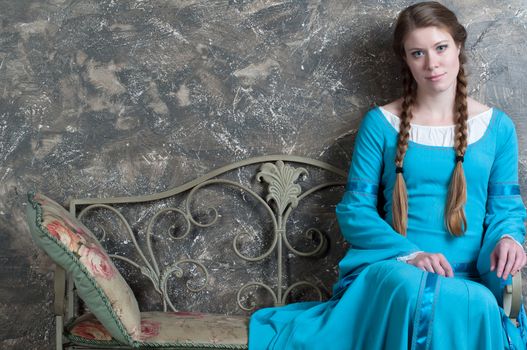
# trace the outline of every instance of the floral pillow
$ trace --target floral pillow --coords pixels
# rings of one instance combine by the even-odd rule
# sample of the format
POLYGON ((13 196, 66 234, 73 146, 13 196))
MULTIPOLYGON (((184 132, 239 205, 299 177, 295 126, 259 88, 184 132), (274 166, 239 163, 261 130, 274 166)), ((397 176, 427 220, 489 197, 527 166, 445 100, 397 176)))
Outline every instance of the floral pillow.
POLYGON ((129 344, 140 337, 140 314, 137 302, 130 288, 94 235, 81 223, 60 205, 41 194, 28 193, 28 199, 27 218, 31 233, 37 244, 58 264, 71 274, 74 280, 79 297, 83 299, 90 310, 117 341, 129 344))

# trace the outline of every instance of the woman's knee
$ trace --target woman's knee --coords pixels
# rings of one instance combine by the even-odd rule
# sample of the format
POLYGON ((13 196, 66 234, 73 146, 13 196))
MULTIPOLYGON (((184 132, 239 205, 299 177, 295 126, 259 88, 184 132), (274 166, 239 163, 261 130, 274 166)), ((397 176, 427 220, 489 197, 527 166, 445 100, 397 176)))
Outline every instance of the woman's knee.
POLYGON ((494 295, 488 288, 481 284, 476 282, 468 281, 467 283, 468 287, 469 295, 470 300, 474 302, 489 306, 497 305, 497 301, 494 295))
POLYGON ((385 291, 390 291, 385 295, 390 295, 390 298, 394 298, 394 302, 403 303, 409 303, 414 302, 417 298, 421 282, 424 272, 411 265, 402 262, 394 261, 387 261, 372 265, 367 277, 370 282, 377 284, 379 288, 385 291))

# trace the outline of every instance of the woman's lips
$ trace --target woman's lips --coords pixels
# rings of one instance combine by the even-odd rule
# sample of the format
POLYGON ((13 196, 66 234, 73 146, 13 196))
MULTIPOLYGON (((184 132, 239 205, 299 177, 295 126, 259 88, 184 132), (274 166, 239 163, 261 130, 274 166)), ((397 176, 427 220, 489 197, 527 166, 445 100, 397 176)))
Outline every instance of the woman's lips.
POLYGON ((426 79, 434 82, 439 80, 447 73, 443 73, 443 74, 436 75, 428 77, 426 77, 426 79))

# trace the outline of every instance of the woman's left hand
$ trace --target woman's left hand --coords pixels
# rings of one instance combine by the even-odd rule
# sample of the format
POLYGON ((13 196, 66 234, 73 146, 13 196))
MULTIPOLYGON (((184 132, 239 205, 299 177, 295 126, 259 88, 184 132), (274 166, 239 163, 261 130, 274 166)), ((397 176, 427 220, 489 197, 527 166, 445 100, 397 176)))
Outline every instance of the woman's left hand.
POLYGON ((497 277, 506 280, 509 276, 509 274, 515 275, 527 262, 527 258, 524 249, 517 243, 513 239, 508 237, 504 237, 498 241, 490 257, 491 266, 490 267, 491 271, 496 270, 497 277))

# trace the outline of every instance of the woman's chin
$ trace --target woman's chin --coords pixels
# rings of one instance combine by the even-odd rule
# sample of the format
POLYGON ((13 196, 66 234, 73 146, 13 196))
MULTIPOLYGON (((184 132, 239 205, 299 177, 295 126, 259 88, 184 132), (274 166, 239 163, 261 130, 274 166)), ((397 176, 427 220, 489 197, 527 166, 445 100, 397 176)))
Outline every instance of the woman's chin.
POLYGON ((424 85, 424 91, 425 91, 432 94, 438 94, 446 92, 450 90, 454 85, 450 83, 451 84, 444 82, 431 82, 427 81, 424 85))

